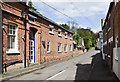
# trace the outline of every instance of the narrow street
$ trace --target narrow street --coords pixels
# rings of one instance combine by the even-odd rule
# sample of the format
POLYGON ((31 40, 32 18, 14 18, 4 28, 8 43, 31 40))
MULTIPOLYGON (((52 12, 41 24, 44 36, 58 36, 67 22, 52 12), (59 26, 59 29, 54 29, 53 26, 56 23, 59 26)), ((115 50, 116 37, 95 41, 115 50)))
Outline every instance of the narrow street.
POLYGON ((92 56, 97 54, 98 53, 100 52, 98 51, 93 50, 95 49, 91 49, 89 52, 79 56, 63 62, 61 62, 57 64, 47 67, 37 71, 33 72, 29 74, 18 77, 11 79, 12 80, 22 80, 20 79, 25 80, 88 80, 91 67, 92 57, 92 56))
POLYGON ((7 0, 0 0, 0 41, 0 81, 14 81, 19 80, 27 81, 25 80, 31 81, 37 80, 44 81, 69 80, 73 81, 82 80, 107 80, 119 82, 120 78, 120 0, 7 0))

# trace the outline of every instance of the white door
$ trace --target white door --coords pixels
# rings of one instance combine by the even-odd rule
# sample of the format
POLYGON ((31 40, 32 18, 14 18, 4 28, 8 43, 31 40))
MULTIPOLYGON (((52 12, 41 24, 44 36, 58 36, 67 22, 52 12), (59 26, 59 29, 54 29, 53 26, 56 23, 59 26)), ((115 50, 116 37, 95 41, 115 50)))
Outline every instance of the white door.
POLYGON ((34 48, 35 48, 34 44, 34 40, 29 40, 29 55, 30 63, 34 63, 35 58, 34 57, 34 48))

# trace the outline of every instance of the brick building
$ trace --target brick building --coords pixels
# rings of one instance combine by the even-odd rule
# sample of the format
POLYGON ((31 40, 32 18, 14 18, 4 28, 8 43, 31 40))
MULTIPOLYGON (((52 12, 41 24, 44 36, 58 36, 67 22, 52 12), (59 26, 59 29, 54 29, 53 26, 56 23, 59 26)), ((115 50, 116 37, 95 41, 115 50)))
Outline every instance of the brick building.
MULTIPOLYGON (((25 14, 24 16, 20 14, 25 13, 26 13, 27 16, 26 19, 28 22, 28 8, 25 3, 10 2, 6 3, 8 2, 4 3, 1 3, 2 15, 2 20, 3 36, 2 38, 3 42, 3 66, 4 64, 8 64, 8 65, 13 63, 16 62, 22 62, 22 61, 24 57, 24 39, 23 39, 25 31, 24 23, 25 19, 25 14)), ((28 35, 28 30, 27 33, 28 35)), ((29 45, 29 42, 27 42, 28 43, 29 45)), ((26 46, 29 47, 28 45, 26 46)))
POLYGON ((120 51, 119 53, 120 49, 119 51, 120 43, 120 38, 119 40, 120 36, 120 33, 119 35, 120 31, 119 29, 120 27, 120 2, 119 1, 115 2, 111 2, 110 5, 106 18, 104 24, 102 28, 103 32, 103 55, 105 59, 109 65, 110 67, 120 79, 120 62, 119 58, 120 54, 119 55, 120 51))
MULTIPOLYGON (((25 44, 26 43, 26 57, 26 61, 30 63, 42 63, 57 59, 61 59, 61 58, 73 56, 73 41, 72 39, 73 33, 68 30, 65 29, 53 21, 40 14, 35 11, 31 10, 26 4, 25 2, 4 2, 6 3, 1 3, 2 14, 2 18, 3 38, 2 36, 3 44, 3 68, 5 64, 6 65, 8 66, 15 63, 19 62, 23 63, 24 62, 25 44), (26 37, 25 36, 25 25, 26 27, 26 37), (25 37, 26 39, 26 41, 25 43, 25 37)), ((77 52, 75 53, 80 53, 78 52, 77 52)))
POLYGON ((73 33, 69 31, 58 25, 58 24, 51 20, 47 18, 40 14, 39 14, 32 10, 29 10, 29 16, 33 17, 31 19, 35 22, 36 20, 35 19, 37 18, 37 21, 40 27, 34 28, 32 27, 34 26, 30 26, 30 25, 28 26, 33 28, 34 31, 36 28, 35 37, 36 37, 35 40, 35 53, 40 55, 36 55, 35 58, 36 62, 41 62, 41 63, 50 61, 56 59, 64 58, 65 57, 72 56, 73 43, 72 38, 73 33), (37 32, 38 30, 38 34, 37 32))
POLYGON ((111 20, 112 20, 112 15, 113 17, 112 13, 113 14, 114 7, 113 9, 114 3, 115 2, 111 2, 107 16, 103 27, 102 30, 103 28, 103 52, 105 56, 105 60, 107 61, 111 68, 112 68, 112 61, 113 51, 112 53, 113 49, 113 24, 111 20))

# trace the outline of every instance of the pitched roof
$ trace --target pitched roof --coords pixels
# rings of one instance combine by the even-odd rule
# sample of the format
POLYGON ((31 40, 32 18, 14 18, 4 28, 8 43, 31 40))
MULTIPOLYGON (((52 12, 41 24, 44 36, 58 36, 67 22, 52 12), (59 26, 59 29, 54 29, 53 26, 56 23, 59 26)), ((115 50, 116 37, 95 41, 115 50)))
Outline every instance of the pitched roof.
POLYGON ((70 31, 57 24, 57 23, 50 19, 46 17, 39 13, 38 13, 35 11, 31 9, 29 9, 29 12, 33 13, 47 21, 54 24, 55 25, 64 30, 72 34, 74 33, 70 31))

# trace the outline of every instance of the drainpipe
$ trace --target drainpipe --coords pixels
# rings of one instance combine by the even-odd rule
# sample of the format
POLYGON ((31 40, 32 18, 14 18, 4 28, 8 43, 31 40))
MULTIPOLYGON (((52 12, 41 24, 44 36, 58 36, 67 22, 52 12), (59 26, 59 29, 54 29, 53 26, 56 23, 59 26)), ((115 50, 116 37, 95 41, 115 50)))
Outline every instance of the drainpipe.
MULTIPOLYGON (((74 56, 73 51, 74 48, 72 48, 72 58, 74 56)), ((73 34, 72 37, 72 47, 74 47, 73 44, 73 34)))
POLYGON ((25 48, 24 55, 24 68, 26 68, 26 35, 27 37, 26 32, 26 16, 27 18, 26 10, 27 8, 25 6, 25 18, 24 22, 25 30, 25 37, 24 35, 25 39, 24 50, 25 48))
POLYGON ((42 35, 41 37, 42 32, 41 30, 40 35, 40 65, 41 63, 41 57, 42 53, 41 55, 41 47, 42 49, 41 44, 42 35))
MULTIPOLYGON (((3 57, 2 50, 2 40, 4 39, 0 40, 0 74, 4 73, 3 72, 3 60, 2 55, 3 57)), ((1 1, 0 3, 0 37, 4 38, 2 36, 3 33, 2 32, 2 14, 1 5, 1 1)))

